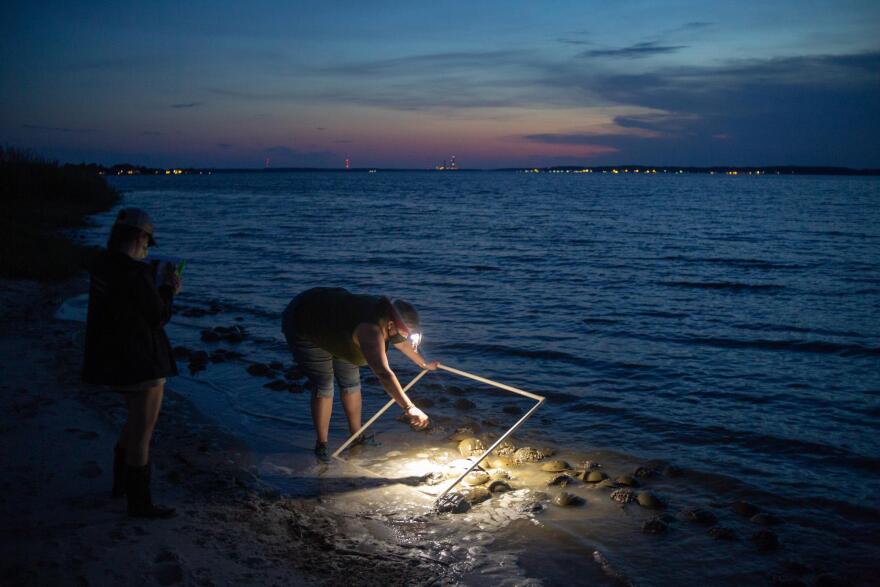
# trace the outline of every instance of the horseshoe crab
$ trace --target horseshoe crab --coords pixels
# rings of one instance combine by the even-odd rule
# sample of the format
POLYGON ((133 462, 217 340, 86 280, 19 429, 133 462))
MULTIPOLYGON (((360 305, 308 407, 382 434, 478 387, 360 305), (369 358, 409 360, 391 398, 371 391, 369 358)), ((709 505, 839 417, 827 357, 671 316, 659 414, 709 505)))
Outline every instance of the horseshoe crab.
POLYGON ((610 498, 614 501, 621 504, 625 504, 630 503, 636 500, 635 494, 631 489, 627 488, 621 488, 617 489, 610 494, 610 498))
POLYGON ((759 552, 770 552, 776 550, 779 545, 778 537, 774 532, 767 530, 760 530, 752 535, 751 540, 755 545, 759 552))
POLYGON ((513 462, 511 458, 507 456, 496 456, 494 457, 489 457, 486 461, 490 468, 501 469, 511 466, 513 462))
POLYGON ((711 512, 698 508, 689 508, 680 513, 685 520, 698 523, 707 526, 713 526, 718 523, 717 516, 711 512))
POLYGON ((476 486, 483 485, 488 482, 490 478, 489 474, 484 471, 474 470, 465 477, 462 481, 467 485, 472 486, 476 486))
POLYGON ((644 522, 641 529, 643 533, 650 534, 660 534, 666 532, 669 526, 661 519, 656 517, 648 520, 644 522))
POLYGON ((573 482, 575 480, 567 474, 560 474, 553 477, 547 484, 549 486, 555 486, 566 487, 568 484, 573 482))
POLYGON ((485 449, 485 447, 480 439, 472 437, 465 438, 459 442, 458 447, 460 454, 464 457, 469 457, 481 454, 485 449))
POLYGON ((595 484, 595 487, 606 489, 616 489, 620 486, 616 483, 610 479, 604 479, 599 482, 595 484))
POLYGON ((734 532, 730 528, 719 526, 714 526, 708 529, 708 533, 713 539, 718 540, 734 540, 735 536, 734 532))
POLYGON ((561 507, 576 506, 583 505, 586 501, 581 497, 568 492, 560 492, 553 500, 556 505, 561 507))
POLYGON ((500 480, 493 480, 487 487, 490 492, 494 494, 506 492, 511 490, 511 487, 506 481, 498 479, 500 480))
POLYGON ((529 447, 524 447, 515 451, 513 455, 514 463, 519 464, 540 462, 546 455, 540 450, 529 447))
POLYGON ((512 457, 516 450, 515 445, 510 442, 505 440, 499 444, 500 445, 494 449, 493 454, 499 457, 512 457))
POLYGON ((665 505, 662 500, 657 497, 656 495, 649 491, 643 491, 638 493, 637 498, 637 502, 643 507, 650 509, 662 509, 665 505))
POLYGON ((476 505, 491 498, 491 493, 486 487, 478 486, 466 488, 462 492, 462 494, 469 504, 476 505))
POLYGON ((443 513, 447 512, 454 513, 466 513, 470 508, 470 504, 461 493, 455 492, 450 492, 437 501, 434 507, 438 513, 443 513))
POLYGON ((473 427, 467 426, 456 429, 449 437, 449 440, 457 442, 473 437, 478 431, 473 427))
POLYGON ((760 508, 748 502, 742 501, 736 501, 731 504, 731 509, 739 516, 750 518, 760 513, 760 508))
POLYGON ((493 480, 508 480, 511 478, 509 473, 504 470, 495 470, 491 472, 490 477, 493 480))
POLYGON ((634 477, 628 476, 619 476, 615 481, 620 485, 628 487, 638 487, 639 484, 634 477))
POLYGON ((541 466, 541 470, 547 472, 561 472, 573 469, 569 464, 569 463, 563 460, 553 460, 545 463, 541 466))
POLYGON ((592 470, 588 472, 586 470, 583 477, 584 481, 591 483, 598 483, 603 480, 607 479, 607 475, 603 472, 596 470, 592 470))

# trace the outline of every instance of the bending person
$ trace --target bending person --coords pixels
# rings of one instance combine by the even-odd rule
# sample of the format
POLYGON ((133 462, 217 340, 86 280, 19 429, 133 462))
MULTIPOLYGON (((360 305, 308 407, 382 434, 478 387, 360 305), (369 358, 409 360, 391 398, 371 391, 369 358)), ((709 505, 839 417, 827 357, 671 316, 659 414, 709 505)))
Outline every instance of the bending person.
POLYGON ((311 410, 316 433, 315 455, 322 460, 328 460, 327 441, 332 410, 333 380, 337 382, 351 435, 361 429, 361 388, 359 367, 368 364, 385 390, 404 411, 404 415, 414 428, 423 430, 428 424, 428 416, 410 401, 388 363, 387 352, 391 344, 419 367, 435 370, 438 362, 427 362, 418 352, 417 347, 421 337, 419 315, 413 306, 401 300, 392 301, 383 296, 353 294, 342 288, 314 288, 297 295, 283 312, 282 329, 296 363, 308 378, 312 393, 311 410))
POLYGON ((150 443, 162 402, 166 377, 177 375, 178 371, 164 327, 171 315, 172 298, 181 288, 180 278, 174 272, 167 275, 167 284, 157 288, 152 267, 144 262, 149 246, 155 245, 153 224, 147 212, 136 208, 121 209, 111 232, 107 247, 94 262, 91 273, 82 380, 123 394, 127 408, 127 418, 114 449, 112 496, 117 497, 127 496, 128 515, 136 517, 165 518, 175 515, 174 509, 154 505, 150 490, 150 443))

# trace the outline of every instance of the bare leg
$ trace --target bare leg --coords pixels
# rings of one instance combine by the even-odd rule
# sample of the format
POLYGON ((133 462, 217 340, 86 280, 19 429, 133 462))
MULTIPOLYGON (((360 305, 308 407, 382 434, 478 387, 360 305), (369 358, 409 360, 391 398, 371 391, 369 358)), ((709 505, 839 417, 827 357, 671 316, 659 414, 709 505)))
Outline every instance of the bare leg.
POLYGON ((317 441, 323 443, 328 443, 329 428, 332 411, 332 398, 324 398, 313 395, 311 402, 312 417, 317 436, 317 441))
POLYGON ((353 434, 360 430, 362 423, 361 419, 362 405, 361 391, 352 393, 342 394, 341 399, 348 423, 350 433, 353 434))
POLYGON ((127 394, 126 398, 128 409, 128 420, 126 426, 127 430, 128 442, 126 449, 126 464, 133 467, 145 466, 149 461, 149 451, 151 439, 161 406, 164 392, 164 383, 146 390, 127 394))

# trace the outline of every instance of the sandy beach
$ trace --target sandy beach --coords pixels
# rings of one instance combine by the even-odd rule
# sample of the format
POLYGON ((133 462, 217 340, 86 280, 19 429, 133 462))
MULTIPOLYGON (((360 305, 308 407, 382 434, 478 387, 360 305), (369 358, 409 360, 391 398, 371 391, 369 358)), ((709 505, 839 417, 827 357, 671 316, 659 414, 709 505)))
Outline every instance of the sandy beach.
POLYGON ((154 490, 157 501, 177 506, 178 517, 164 521, 141 521, 126 517, 124 500, 110 499, 110 455, 124 413, 119 396, 80 385, 82 324, 52 319, 62 299, 86 291, 87 283, 80 279, 58 285, 12 280, 0 282, 0 369, 4 374, 1 388, 0 450, 3 455, 0 506, 5 521, 0 579, 4 585, 299 585, 352 583, 367 585, 437 584, 456 582, 451 568, 393 540, 347 541, 346 535, 363 535, 362 519, 345 517, 323 506, 320 497, 285 499, 259 483, 247 453, 237 441, 213 428, 170 383, 154 440, 154 490))

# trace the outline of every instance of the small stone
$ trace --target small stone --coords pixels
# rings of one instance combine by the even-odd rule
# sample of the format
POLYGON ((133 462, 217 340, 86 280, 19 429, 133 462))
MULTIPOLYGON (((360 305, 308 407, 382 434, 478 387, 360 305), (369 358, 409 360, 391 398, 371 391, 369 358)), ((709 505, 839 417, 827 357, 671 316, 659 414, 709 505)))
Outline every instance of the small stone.
POLYGON ((730 507, 739 516, 750 518, 754 516, 760 512, 760 509, 756 506, 750 503, 743 501, 734 501, 730 507))
POLYGON ((585 474, 584 481, 591 483, 597 483, 606 479, 607 479, 607 475, 603 472, 596 470, 592 470, 585 474))
POLYGON ((664 468, 663 472, 665 476, 675 478, 673 477, 678 477, 682 475, 683 471, 681 468, 674 465, 669 465, 664 468))
POLYGON ((218 342, 220 339, 220 335, 212 330, 208 329, 202 330, 200 336, 202 341, 210 343, 218 342))
POLYGON ((628 476, 619 476, 615 481, 620 485, 628 487, 638 487, 638 483, 634 477, 628 476))
POLYGON ((610 498, 614 501, 618 503, 625 504, 630 503, 636 500, 635 494, 631 489, 627 488, 621 488, 615 490, 610 494, 610 498))
POLYGON ((643 507, 650 509, 660 509, 664 507, 664 503, 656 495, 649 491, 643 491, 638 493, 637 498, 638 503, 643 507))
POLYGON ((480 439, 471 437, 472 438, 466 438, 460 441, 458 445, 458 452, 464 457, 469 457, 480 454, 485 451, 485 447, 483 443, 480 439))
POLYGON ((696 508, 692 508, 683 511, 682 516, 685 520, 701 524, 707 526, 712 526, 718 523, 717 517, 713 513, 703 509, 696 508))
POLYGON ((643 533, 650 534, 658 534, 665 533, 668 529, 667 523, 658 518, 651 518, 643 523, 641 529, 643 533))
POLYGON ((719 526, 714 526, 708 529, 708 533, 713 539, 718 540, 734 540, 735 536, 734 532, 730 528, 719 526))
POLYGON ((246 368, 246 371, 253 376, 268 377, 272 377, 272 371, 269 366, 261 363, 253 363, 246 368))
POLYGON ((559 472, 569 470, 572 468, 566 461, 560 460, 553 460, 543 464, 541 467, 541 470, 547 472, 559 472))
POLYGON ((464 398, 460 398, 455 401, 453 405, 456 409, 466 411, 476 408, 476 404, 464 398))
POLYGON ((602 468, 601 464, 595 461, 585 460, 582 464, 582 468, 586 471, 602 468))
POLYGON ((779 524, 779 519, 769 513, 758 513, 750 518, 750 521, 753 523, 766 526, 770 526, 779 524))
POLYGON ((563 507, 584 505, 585 500, 581 497, 568 492, 562 492, 554 497, 554 503, 558 506, 563 507))
POLYGON ((752 535, 751 540, 755 545, 759 552, 770 552, 775 551, 779 546, 778 536, 773 532, 769 530, 760 530, 752 535))
POLYGON ((471 506, 465 497, 461 493, 455 492, 450 492, 437 501, 434 507, 438 513, 444 513, 449 512, 454 514, 467 512, 471 506))

